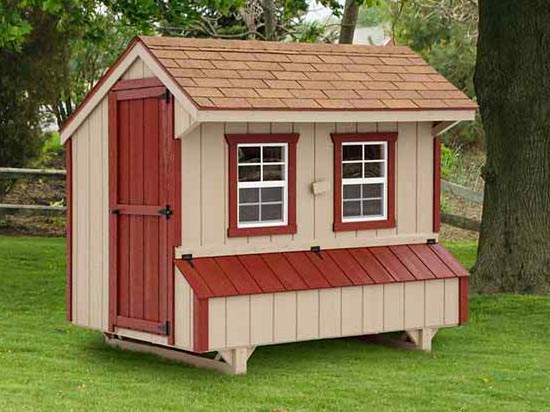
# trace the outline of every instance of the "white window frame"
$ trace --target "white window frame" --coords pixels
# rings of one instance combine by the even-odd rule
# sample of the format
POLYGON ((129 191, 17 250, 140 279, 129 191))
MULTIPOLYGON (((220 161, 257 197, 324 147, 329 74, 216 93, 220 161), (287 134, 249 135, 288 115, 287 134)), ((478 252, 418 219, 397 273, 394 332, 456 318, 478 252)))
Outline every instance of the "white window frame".
MULTIPOLYGON (((352 222, 357 222, 380 221, 387 220, 388 208, 388 141, 358 141, 356 142, 342 142, 341 157, 341 218, 343 223, 352 222), (383 195, 382 210, 382 214, 375 216, 349 217, 344 216, 344 187, 350 185, 375 184, 382 183, 383 185, 382 197, 383 195), (384 163, 383 172, 383 177, 369 178, 344 178, 344 164, 349 164, 358 163, 362 164, 362 174, 364 174, 364 163, 380 163, 384 163), (364 156, 365 146, 370 145, 383 145, 383 157, 379 160, 364 160, 364 156), (344 160, 344 146, 358 146, 360 144, 362 148, 362 160, 344 160)), ((364 199, 360 199, 361 211, 362 213, 364 199)))
MULTIPOLYGON (((248 228, 269 227, 286 226, 288 221, 288 147, 288 143, 238 143, 237 146, 237 177, 237 228, 248 228), (261 188, 281 187, 283 189, 282 206, 282 221, 250 222, 240 222, 240 189, 253 188, 258 188, 261 196, 261 188), (238 154, 241 147, 260 147, 260 163, 239 163, 238 154), (284 181, 263 181, 263 165, 284 165, 284 181), (260 181, 252 182, 239 182, 239 166, 260 166, 260 181), (283 147, 284 162, 263 162, 263 147, 283 147)), ((260 197, 258 203, 249 203, 241 205, 258 205, 261 219, 261 204, 269 204, 270 202, 264 203, 260 203, 260 197)))

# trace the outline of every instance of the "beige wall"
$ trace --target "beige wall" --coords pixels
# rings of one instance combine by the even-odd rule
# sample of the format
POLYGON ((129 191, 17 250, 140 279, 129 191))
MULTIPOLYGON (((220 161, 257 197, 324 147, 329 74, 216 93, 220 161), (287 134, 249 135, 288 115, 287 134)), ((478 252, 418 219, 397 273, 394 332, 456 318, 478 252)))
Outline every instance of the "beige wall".
POLYGON ((433 148, 432 124, 428 123, 346 123, 324 124, 260 123, 203 123, 182 137, 182 183, 183 203, 182 226, 182 244, 177 253, 191 253, 195 256, 204 256, 286 250, 303 250, 315 245, 327 248, 412 243, 420 243, 437 236, 432 232, 433 148), (294 132, 300 135, 297 152, 297 218, 298 232, 294 235, 263 236, 246 238, 228 238, 228 152, 224 137, 225 133, 279 133, 294 132), (336 233, 332 231, 333 216, 333 146, 330 136, 331 132, 357 132, 397 131, 399 135, 397 142, 396 189, 396 209, 397 225, 395 229, 343 232, 336 233), (312 182, 327 181, 330 188, 328 192, 314 196, 311 190, 312 182))
POLYGON ((407 330, 414 330, 429 327, 450 327, 458 324, 459 302, 458 278, 449 279, 339 288, 217 298, 209 299, 209 349, 213 350, 244 346, 275 344, 279 343, 407 330))

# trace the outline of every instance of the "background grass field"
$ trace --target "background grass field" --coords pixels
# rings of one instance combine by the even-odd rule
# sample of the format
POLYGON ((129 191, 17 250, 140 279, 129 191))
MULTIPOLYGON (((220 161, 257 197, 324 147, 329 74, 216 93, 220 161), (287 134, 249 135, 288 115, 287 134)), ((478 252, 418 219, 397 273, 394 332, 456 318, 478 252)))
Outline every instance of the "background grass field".
MULTIPOLYGON (((540 411, 550 409, 550 297, 509 295, 471 296, 471 322, 465 326, 441 331, 435 339, 433 353, 403 351, 362 343, 353 339, 327 340, 258 348, 250 360, 248 375, 233 377, 196 369, 150 356, 118 351, 104 345, 101 333, 70 326, 65 322, 64 295, 65 257, 63 239, 19 238, 0 237, 0 410, 112 410, 121 411, 182 410, 226 411, 241 410, 266 411, 441 410, 481 410, 540 411)), ((466 266, 471 266, 475 258, 475 242, 446 244, 466 266)))

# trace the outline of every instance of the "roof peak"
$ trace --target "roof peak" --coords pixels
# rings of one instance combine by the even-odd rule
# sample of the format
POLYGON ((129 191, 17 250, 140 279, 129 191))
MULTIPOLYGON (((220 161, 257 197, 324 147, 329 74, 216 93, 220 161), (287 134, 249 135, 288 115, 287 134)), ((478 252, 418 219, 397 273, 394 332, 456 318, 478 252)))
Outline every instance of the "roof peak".
POLYGON ((379 46, 348 44, 316 43, 284 42, 251 40, 200 38, 172 37, 144 36, 138 36, 141 41, 148 47, 152 48, 159 47, 168 48, 166 47, 186 48, 215 49, 232 50, 236 51, 241 50, 264 52, 304 53, 319 54, 328 53, 333 54, 377 54, 392 55, 396 54, 403 55, 417 56, 409 47, 403 46, 379 46))

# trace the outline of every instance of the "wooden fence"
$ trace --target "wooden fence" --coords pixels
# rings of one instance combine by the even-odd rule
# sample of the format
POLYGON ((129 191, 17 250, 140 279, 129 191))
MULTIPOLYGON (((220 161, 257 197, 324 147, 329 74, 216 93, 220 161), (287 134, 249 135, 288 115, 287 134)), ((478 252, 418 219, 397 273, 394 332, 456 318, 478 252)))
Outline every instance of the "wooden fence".
MULTIPOLYGON (((0 215, 13 214, 65 214, 66 208, 62 206, 26 205, 8 204, 0 203, 0 215)), ((65 170, 30 169, 8 168, 0 168, 0 177, 4 176, 64 178, 66 174, 65 170)), ((441 187, 442 191, 451 193, 456 196, 471 202, 478 204, 483 204, 483 194, 444 180, 441 180, 441 187)), ((480 232, 480 221, 463 216, 445 213, 441 213, 441 222, 457 227, 468 230, 480 232)))

